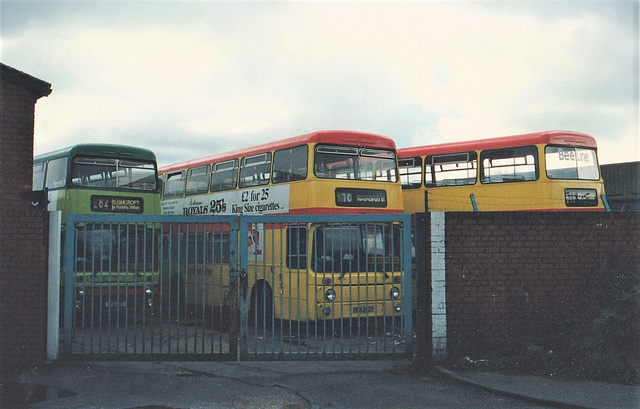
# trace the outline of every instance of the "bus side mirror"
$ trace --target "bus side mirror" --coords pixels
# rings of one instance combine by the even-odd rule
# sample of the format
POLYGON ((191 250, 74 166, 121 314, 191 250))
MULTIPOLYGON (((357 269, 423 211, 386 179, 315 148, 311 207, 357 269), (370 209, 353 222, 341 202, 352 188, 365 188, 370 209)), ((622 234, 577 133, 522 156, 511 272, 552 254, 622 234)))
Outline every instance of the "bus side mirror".
POLYGON ((160 177, 158 177, 157 180, 157 189, 158 193, 162 194, 163 188, 163 179, 160 177))

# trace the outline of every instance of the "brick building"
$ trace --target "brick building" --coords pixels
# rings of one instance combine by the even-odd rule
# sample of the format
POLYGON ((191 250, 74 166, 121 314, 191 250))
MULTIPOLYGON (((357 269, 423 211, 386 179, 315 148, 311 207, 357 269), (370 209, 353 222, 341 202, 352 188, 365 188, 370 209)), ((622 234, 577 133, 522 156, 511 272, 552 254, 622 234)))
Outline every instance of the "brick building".
POLYGON ((49 95, 52 91, 50 84, 0 63, 0 164, 0 251, 0 371, 13 367, 23 367, 44 361, 46 352, 47 282, 47 247, 45 237, 46 214, 42 208, 32 205, 31 195, 35 105, 39 98, 49 95))

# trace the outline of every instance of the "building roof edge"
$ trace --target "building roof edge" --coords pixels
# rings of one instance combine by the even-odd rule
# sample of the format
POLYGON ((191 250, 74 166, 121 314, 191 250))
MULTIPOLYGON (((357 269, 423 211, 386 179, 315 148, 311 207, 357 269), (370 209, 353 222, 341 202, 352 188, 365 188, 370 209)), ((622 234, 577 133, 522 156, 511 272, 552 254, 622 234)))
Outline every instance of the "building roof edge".
POLYGON ((50 95, 52 91, 51 84, 11 67, 0 62, 0 81, 14 84, 14 85, 22 87, 31 93, 38 99, 50 95))

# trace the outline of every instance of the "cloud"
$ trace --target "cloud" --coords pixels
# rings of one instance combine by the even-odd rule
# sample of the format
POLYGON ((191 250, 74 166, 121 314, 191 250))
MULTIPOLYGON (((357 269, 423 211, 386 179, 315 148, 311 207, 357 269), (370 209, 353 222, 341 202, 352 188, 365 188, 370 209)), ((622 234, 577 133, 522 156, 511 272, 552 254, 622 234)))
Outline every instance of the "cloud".
POLYGON ((157 26, 102 31, 86 30, 76 35, 75 49, 84 59, 93 60, 91 75, 94 77, 95 87, 107 87, 108 92, 135 95, 153 100, 178 98, 197 90, 201 84, 226 68, 230 62, 216 42, 206 41, 198 30, 188 29, 174 29, 157 26))
POLYGON ((239 137, 243 135, 253 135, 266 129, 273 129, 280 123, 290 121, 291 113, 288 106, 283 104, 277 99, 262 99, 242 97, 221 102, 213 97, 205 101, 200 101, 196 103, 200 115, 196 115, 193 119, 186 122, 184 126, 186 133, 198 136, 214 137, 218 135, 235 135, 239 137))
POLYGON ((45 129, 36 128, 41 138, 37 138, 38 142, 48 141, 46 148, 55 150, 58 143, 56 136, 62 136, 65 140, 69 137, 84 138, 88 142, 97 142, 108 136, 108 131, 113 125, 127 121, 133 108, 125 101, 120 98, 112 96, 97 94, 65 93, 57 97, 41 99, 37 104, 38 124, 46 124, 45 129))
POLYGON ((3 62, 52 83, 54 94, 38 102, 36 116, 36 150, 40 152, 77 142, 101 140, 122 143, 138 140, 157 152, 162 164, 322 129, 358 129, 392 136, 399 147, 555 129, 569 129, 592 134, 599 140, 601 157, 607 161, 640 160, 638 144, 638 7, 628 2, 571 2, 571 7, 553 2, 497 2, 339 3, 113 2, 97 3, 69 2, 63 12, 44 4, 44 10, 12 3, 5 18, 12 20, 0 39, 3 62))

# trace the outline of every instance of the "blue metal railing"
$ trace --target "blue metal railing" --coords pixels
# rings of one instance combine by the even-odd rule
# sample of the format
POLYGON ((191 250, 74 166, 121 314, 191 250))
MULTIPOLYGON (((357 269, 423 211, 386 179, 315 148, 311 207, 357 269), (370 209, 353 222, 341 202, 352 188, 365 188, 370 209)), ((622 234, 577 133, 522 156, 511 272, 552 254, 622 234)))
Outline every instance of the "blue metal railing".
POLYGON ((353 215, 179 216, 85 215, 67 214, 66 227, 64 259, 64 354, 111 358, 127 356, 142 359, 162 355, 163 359, 201 359, 206 356, 216 359, 236 359, 238 347, 240 359, 351 359, 358 356, 407 355, 412 349, 411 216, 403 214, 353 215), (124 245, 111 245, 105 253, 119 253, 115 259, 125 263, 106 264, 107 274, 96 269, 96 255, 88 263, 86 249, 78 247, 78 239, 89 234, 107 235, 104 231, 114 229, 128 232, 117 239, 124 245), (91 300, 85 293, 98 287, 94 280, 91 289, 79 288, 78 270, 87 275, 106 277, 109 285, 99 290, 99 309, 77 310, 91 300), (346 248, 354 241, 335 241, 337 237, 348 237, 354 230, 356 225, 369 240, 363 249, 346 248), (144 305, 138 311, 137 296, 148 303, 146 292, 153 296, 153 315, 136 320, 140 311, 148 311, 144 305), (326 250, 333 256, 324 274, 318 274, 320 253, 326 250), (141 263, 144 273, 125 279, 129 267, 149 258, 153 261, 141 263), (150 226, 141 233, 130 233, 124 226, 150 226), (105 306, 105 298, 109 307, 124 308, 125 316, 121 318, 105 306), (123 298, 112 298, 111 293, 124 287, 127 291, 123 298), (317 234, 323 229, 326 235, 322 245, 335 248, 319 247, 317 234), (277 288, 282 280, 294 288, 277 288), (132 289, 133 308, 126 302, 132 289), (308 226, 303 229, 286 230, 288 226, 308 226), (102 320, 104 307, 108 312, 108 319, 102 320), (86 259, 79 269, 77 258, 86 259), (269 234, 257 230, 269 226, 269 234), (138 242, 153 243, 149 249, 138 242), (268 302, 269 308, 255 308, 268 302), (219 319, 208 319, 215 313, 219 319), (138 276, 147 281, 138 282, 138 276))

